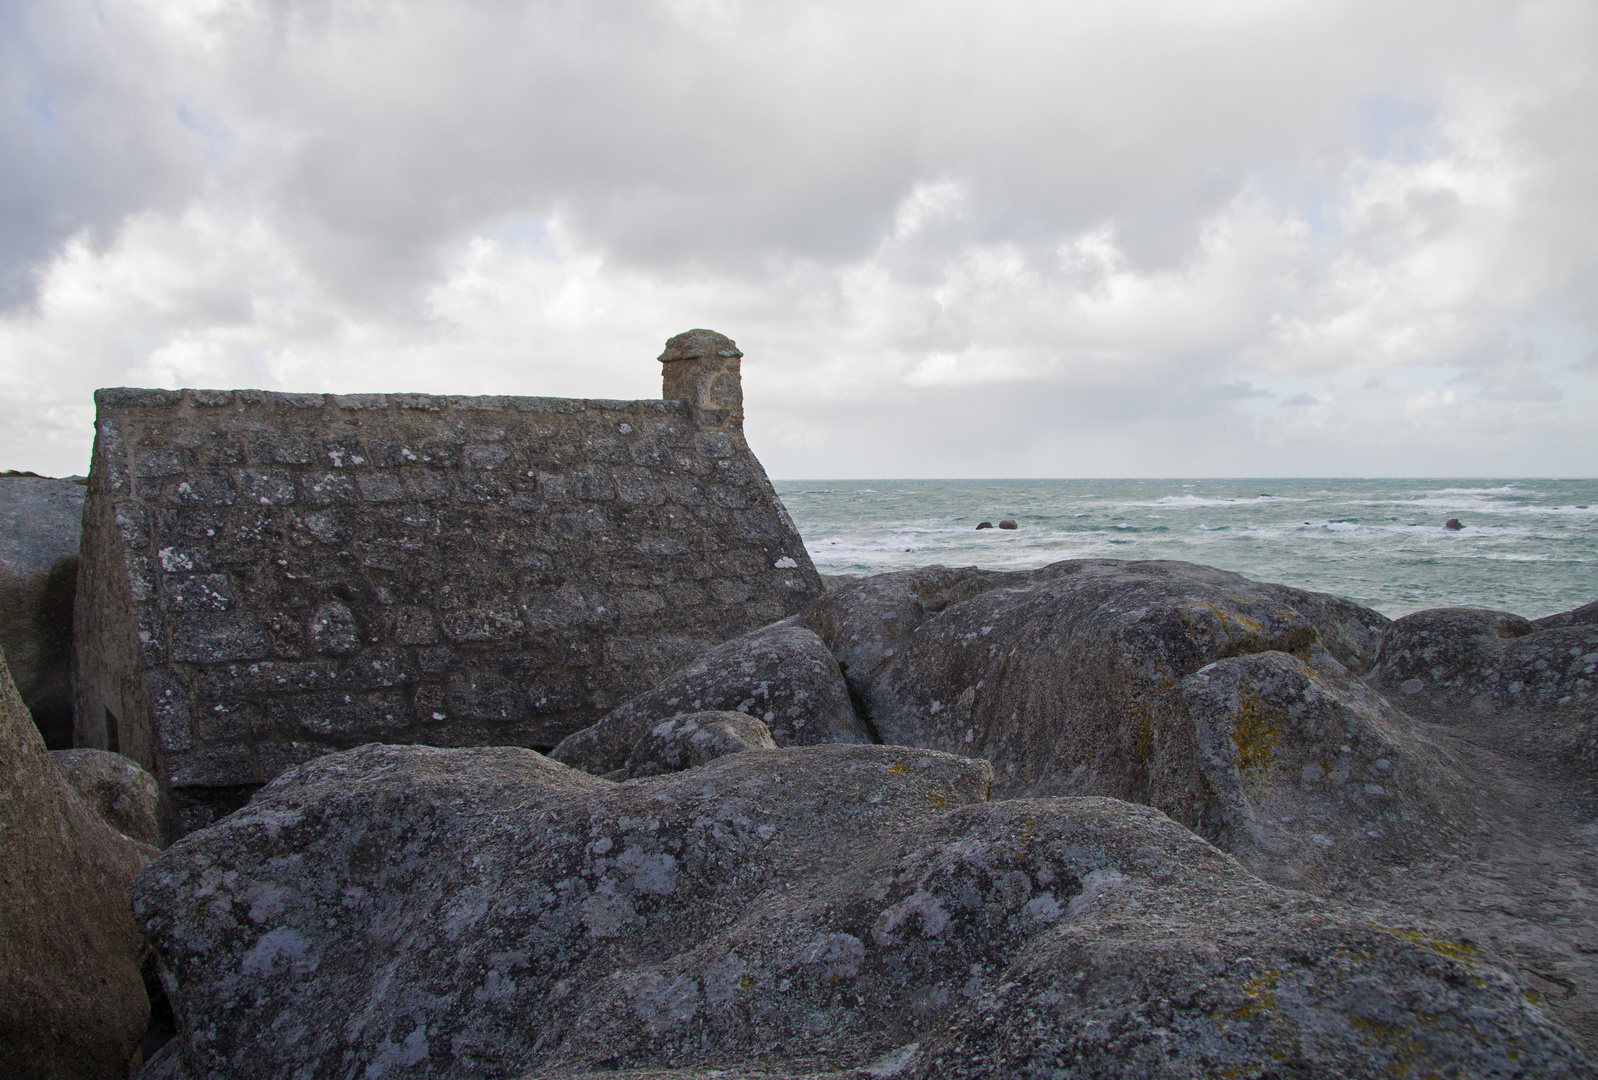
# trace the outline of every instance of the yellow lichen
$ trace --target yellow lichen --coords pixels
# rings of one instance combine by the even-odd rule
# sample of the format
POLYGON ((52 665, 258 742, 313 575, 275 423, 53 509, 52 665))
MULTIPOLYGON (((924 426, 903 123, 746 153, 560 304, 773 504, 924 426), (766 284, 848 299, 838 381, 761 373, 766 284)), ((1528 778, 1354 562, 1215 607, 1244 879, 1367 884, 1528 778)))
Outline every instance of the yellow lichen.
POLYGON ((1138 713, 1134 721, 1134 734, 1135 738, 1134 749, 1136 756, 1143 760, 1151 759, 1153 750, 1152 733, 1152 719, 1146 714, 1138 713))
POLYGON ((1474 944, 1467 940, 1454 940, 1432 937, 1413 930, 1393 927, 1373 922, 1371 925, 1400 939, 1444 957, 1463 963, 1473 965, 1482 962, 1482 953, 1474 944))
POLYGON ((1242 990, 1247 1001, 1235 1010, 1234 1015, 1238 1018, 1243 1019, 1263 1015, 1276 1015, 1277 1008, 1273 993, 1274 988, 1281 977, 1281 972, 1273 969, 1263 972, 1242 985, 1242 990))
POLYGON ((1242 679, 1239 686, 1237 707, 1231 735, 1237 754, 1236 761, 1240 773, 1246 779, 1250 773, 1267 774, 1274 763, 1274 746, 1280 735, 1271 722, 1271 715, 1262 697, 1252 689, 1247 680, 1242 679))

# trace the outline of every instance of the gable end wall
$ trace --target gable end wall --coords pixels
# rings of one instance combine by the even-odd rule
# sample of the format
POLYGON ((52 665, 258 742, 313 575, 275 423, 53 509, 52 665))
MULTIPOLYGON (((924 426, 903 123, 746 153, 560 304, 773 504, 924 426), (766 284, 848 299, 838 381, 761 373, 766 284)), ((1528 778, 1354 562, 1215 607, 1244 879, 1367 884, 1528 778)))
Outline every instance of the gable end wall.
POLYGON ((79 605, 77 745, 106 747, 114 732, 117 748, 158 774, 171 796, 177 834, 202 825, 296 762, 366 742, 550 747, 717 643, 800 610, 823 590, 801 540, 742 435, 740 417, 678 401, 118 389, 97 392, 97 434, 88 492, 79 605))

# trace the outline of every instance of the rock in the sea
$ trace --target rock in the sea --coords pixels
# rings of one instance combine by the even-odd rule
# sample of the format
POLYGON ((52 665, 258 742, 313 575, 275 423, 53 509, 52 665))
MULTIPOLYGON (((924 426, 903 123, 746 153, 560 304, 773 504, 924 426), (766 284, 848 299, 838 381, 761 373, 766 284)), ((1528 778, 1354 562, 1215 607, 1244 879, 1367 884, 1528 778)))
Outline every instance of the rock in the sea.
POLYGON ((85 487, 71 481, 38 477, 0 476, 0 647, 7 657, 11 676, 50 750, 65 749, 73 746, 71 685, 73 608, 85 487))
POLYGON ((92 749, 52 751, 49 757, 58 773, 107 824, 129 838, 153 847, 162 846, 158 814, 159 786, 152 776, 123 755, 92 749))
POLYGON ((182 1070, 192 1077, 508 1077, 644 1070, 655 1076, 797 1076, 855 1069, 857 1077, 1122 1076, 1592 1076, 1584 1057, 1476 946, 1361 918, 1328 901, 1267 885, 1188 831, 1150 809, 1098 798, 984 802, 992 773, 983 761, 883 746, 822 746, 729 754, 691 772, 615 785, 522 750, 368 746, 301 765, 280 776, 239 813, 170 847, 134 884, 134 909, 163 956, 181 1029, 182 1070))
POLYGON ((24 708, 4 664, 0 662, 0 929, 0 1079, 94 1080, 126 1077, 137 1057, 150 1006, 139 968, 147 947, 129 913, 129 883, 154 852, 104 824, 57 772, 37 728, 24 708))
POLYGON ((1443 527, 1449 531, 1462 531, 1465 527, 1458 518, 1450 518, 1445 522, 1443 527))
POLYGON ((555 760, 600 775, 624 768, 635 745, 659 722, 684 713, 721 710, 742 712, 762 720, 779 746, 870 742, 869 734, 857 718, 837 663, 822 640, 802 627, 779 622, 716 647, 647 692, 618 707, 595 724, 566 738, 550 752, 555 760))
POLYGON ((685 714, 662 721, 639 740, 628 757, 624 772, 626 779, 653 776, 700 766, 725 755, 755 749, 778 749, 765 723, 745 714, 731 711, 711 711, 685 714))
POLYGON ((998 524, 998 528, 1002 530, 1015 530, 1019 528, 1017 522, 1012 519, 1002 519, 998 524))
POLYGON ((986 529, 990 529, 994 528, 993 523, 989 521, 982 521, 975 527, 978 531, 986 529))

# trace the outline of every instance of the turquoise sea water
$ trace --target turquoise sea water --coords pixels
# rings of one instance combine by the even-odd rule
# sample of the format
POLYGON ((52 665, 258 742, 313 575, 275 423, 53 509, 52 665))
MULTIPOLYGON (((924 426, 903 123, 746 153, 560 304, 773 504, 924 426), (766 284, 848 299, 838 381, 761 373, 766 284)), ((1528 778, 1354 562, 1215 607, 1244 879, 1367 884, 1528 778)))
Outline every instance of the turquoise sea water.
POLYGON ((1458 605, 1488 607, 1537 618, 1598 599, 1598 480, 1243 480, 967 480, 783 481, 774 483, 821 573, 870 574, 931 564, 1023 570, 1067 558, 1180 559, 1235 571, 1252 578, 1343 595, 1395 617, 1422 608, 1458 605), (1016 531, 975 530, 977 522, 1014 518, 1016 531), (1457 532, 1443 526, 1452 517, 1465 527, 1457 532))

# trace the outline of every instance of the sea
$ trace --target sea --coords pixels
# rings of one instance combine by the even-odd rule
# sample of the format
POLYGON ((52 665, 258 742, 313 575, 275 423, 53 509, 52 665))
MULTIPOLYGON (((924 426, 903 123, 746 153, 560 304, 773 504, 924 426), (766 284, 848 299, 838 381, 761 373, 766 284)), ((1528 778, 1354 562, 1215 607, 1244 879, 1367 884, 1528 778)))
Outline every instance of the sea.
POLYGON ((1598 480, 1246 479, 1035 480, 788 480, 774 483, 820 573, 866 575, 936 564, 1016 571, 1077 558, 1185 560, 1236 572, 1250 578, 1340 595, 1395 617, 1421 609, 1445 606, 1483 607, 1537 618, 1598 600, 1598 480), (1013 519, 1015 530, 977 529, 976 525, 1013 519))

